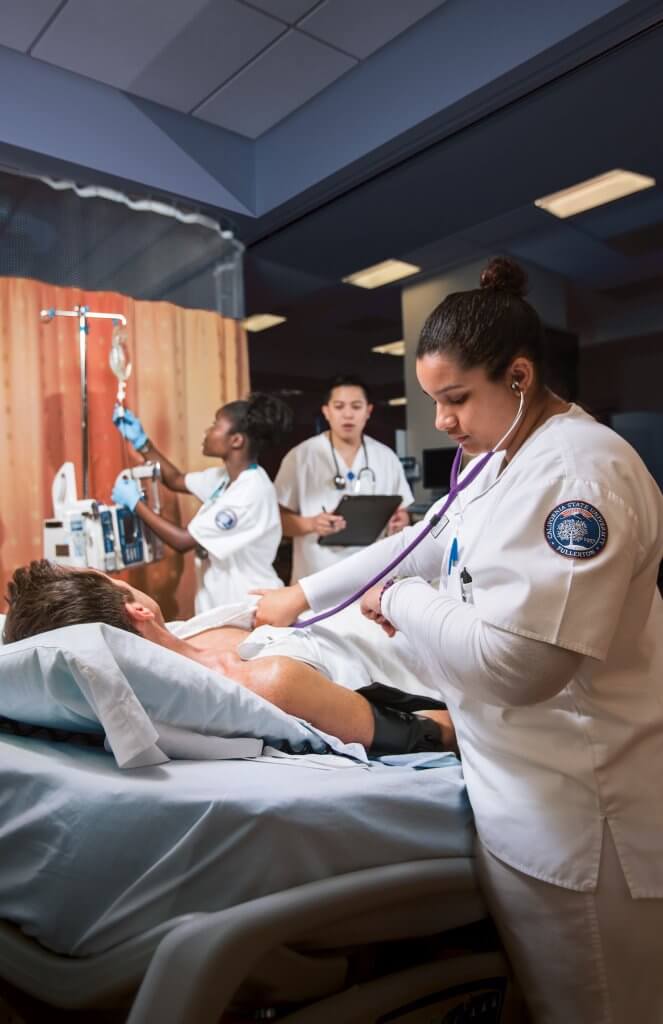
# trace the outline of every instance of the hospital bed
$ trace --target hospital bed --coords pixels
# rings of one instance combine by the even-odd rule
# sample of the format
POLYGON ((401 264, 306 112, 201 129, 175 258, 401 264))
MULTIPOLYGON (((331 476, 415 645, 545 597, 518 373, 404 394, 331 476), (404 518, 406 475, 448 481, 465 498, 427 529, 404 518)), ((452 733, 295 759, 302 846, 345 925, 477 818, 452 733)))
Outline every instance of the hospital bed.
POLYGON ((127 1024, 197 1024, 264 1019, 304 1022, 520 1021, 504 958, 484 937, 485 906, 475 884, 472 857, 472 825, 458 762, 446 755, 436 767, 415 769, 407 758, 394 758, 394 764, 324 768, 325 756, 245 761, 175 762, 123 774, 104 750, 45 739, 0 734, 0 862, 3 866, 0 893, 0 979, 38 1001, 22 1019, 44 1021, 43 1006, 93 1009, 92 1015, 112 1007, 127 1024))
POLYGON ((69 1019, 140 1024, 197 1024, 265 1019, 352 1024, 483 1021, 504 1024, 521 1020, 505 961, 486 925, 486 909, 475 882, 472 852, 475 831, 459 764, 453 755, 403 755, 367 764, 362 748, 342 745, 196 664, 123 631, 95 624, 70 627, 0 648, 0 995, 17 1005, 24 1023, 69 1019), (170 726, 180 729, 218 722, 224 735, 281 737, 296 755, 267 747, 260 756, 242 760, 171 760, 161 754, 146 767, 120 770, 136 751, 127 746, 126 720, 151 748, 151 708, 163 712, 166 691, 170 726))

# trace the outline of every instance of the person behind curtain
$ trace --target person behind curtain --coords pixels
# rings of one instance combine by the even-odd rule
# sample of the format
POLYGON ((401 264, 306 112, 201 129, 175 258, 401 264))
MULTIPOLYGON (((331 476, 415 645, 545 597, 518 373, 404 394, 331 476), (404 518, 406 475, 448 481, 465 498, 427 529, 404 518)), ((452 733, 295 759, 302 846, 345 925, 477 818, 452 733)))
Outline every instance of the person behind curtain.
MULTIPOLYGON (((374 586, 362 597, 362 609, 390 635, 399 630, 435 672, 455 725, 478 834, 477 863, 484 891, 536 1024, 659 1024, 663 1019, 663 605, 655 583, 663 549, 663 495, 634 449, 582 409, 552 394, 543 381, 543 329, 535 310, 524 300, 525 272, 510 260, 497 259, 483 270, 480 289, 448 295, 426 320, 418 344, 416 367, 419 383, 434 405, 436 425, 472 456, 501 447, 447 510, 447 516, 396 570, 400 576, 374 586), (441 577, 438 590, 425 581, 441 577)), ((411 527, 292 587, 263 596, 257 620, 283 626, 308 607, 321 611, 357 590, 410 543, 420 528, 411 527)))
POLYGON ((272 566, 281 538, 280 518, 274 486, 258 462, 260 452, 268 442, 274 443, 291 427, 292 415, 288 406, 276 397, 255 392, 245 400, 233 401, 220 408, 204 436, 202 450, 204 455, 222 460, 224 466, 186 473, 177 468, 149 439, 140 421, 131 410, 116 408, 112 419, 117 428, 143 458, 159 462, 164 484, 173 491, 194 494, 203 504, 185 528, 149 508, 135 479, 124 479, 115 484, 112 500, 129 508, 163 541, 179 552, 195 550, 197 589, 195 600, 196 613, 243 598, 251 588, 282 585, 272 566))
POLYGON ((402 504, 389 521, 387 533, 396 533, 410 522, 407 508, 414 500, 399 459, 390 448, 365 434, 364 430, 373 410, 367 386, 360 378, 350 375, 335 377, 325 391, 322 412, 329 426, 328 430, 306 440, 289 451, 283 459, 275 480, 284 536, 293 537, 293 557, 292 582, 345 558, 358 549, 344 546, 319 546, 319 537, 332 535, 345 527, 345 520, 333 512, 344 494, 390 494, 402 496, 402 504))

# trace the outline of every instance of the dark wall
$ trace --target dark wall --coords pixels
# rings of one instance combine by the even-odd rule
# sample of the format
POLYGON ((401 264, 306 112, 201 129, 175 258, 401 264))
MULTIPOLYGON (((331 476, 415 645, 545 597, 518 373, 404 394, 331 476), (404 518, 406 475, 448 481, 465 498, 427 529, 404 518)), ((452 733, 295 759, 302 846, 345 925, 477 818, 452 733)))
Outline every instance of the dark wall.
POLYGON ((578 380, 579 344, 577 335, 568 332, 546 327, 544 342, 545 347, 544 356, 544 379, 547 386, 562 397, 570 401, 575 401, 578 396, 578 380))
POLYGON ((579 400, 592 414, 605 421, 614 412, 645 411, 663 412, 663 332, 643 336, 626 338, 581 348, 579 354, 579 400))

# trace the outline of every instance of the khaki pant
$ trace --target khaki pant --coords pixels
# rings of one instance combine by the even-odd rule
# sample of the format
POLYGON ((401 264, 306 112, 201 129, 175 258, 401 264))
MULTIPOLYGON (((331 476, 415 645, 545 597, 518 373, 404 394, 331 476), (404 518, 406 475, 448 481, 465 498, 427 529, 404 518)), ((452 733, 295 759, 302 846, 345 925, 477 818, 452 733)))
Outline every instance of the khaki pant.
POLYGON ((609 828, 605 826, 597 890, 592 893, 571 891, 533 878, 503 863, 477 842, 477 864, 481 886, 535 1024, 663 1024, 663 899, 631 899, 609 828))

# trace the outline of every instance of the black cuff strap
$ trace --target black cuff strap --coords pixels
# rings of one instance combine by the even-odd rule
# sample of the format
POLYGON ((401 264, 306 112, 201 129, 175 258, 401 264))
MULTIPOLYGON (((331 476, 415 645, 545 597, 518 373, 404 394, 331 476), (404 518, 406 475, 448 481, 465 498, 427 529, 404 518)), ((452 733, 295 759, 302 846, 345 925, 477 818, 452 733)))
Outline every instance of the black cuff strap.
POLYGON ((375 726, 373 742, 369 750, 370 755, 401 754, 443 750, 442 731, 438 724, 430 719, 389 707, 381 707, 371 704, 375 726))
POLYGON ((363 696, 372 704, 382 707, 394 708, 412 712, 422 710, 446 710, 447 706, 443 701, 422 695, 409 693, 389 685, 378 682, 373 682, 368 685, 360 688, 356 691, 363 696))

